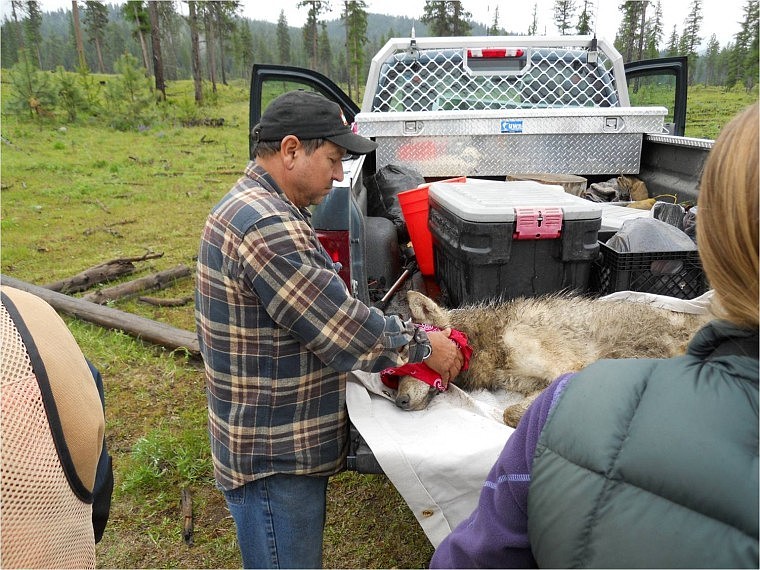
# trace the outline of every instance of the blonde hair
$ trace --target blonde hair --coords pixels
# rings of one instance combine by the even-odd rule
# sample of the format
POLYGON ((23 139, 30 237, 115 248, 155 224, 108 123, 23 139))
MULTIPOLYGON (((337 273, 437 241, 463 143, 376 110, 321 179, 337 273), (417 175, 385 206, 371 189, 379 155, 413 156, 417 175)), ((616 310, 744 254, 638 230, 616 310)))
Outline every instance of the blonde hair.
POLYGON ((707 160, 702 177, 698 202, 697 240, 703 268, 720 305, 716 310, 717 315, 743 327, 758 328, 759 267, 758 234, 759 230, 758 197, 760 190, 758 177, 759 129, 759 107, 756 103, 737 116, 723 128, 707 160))

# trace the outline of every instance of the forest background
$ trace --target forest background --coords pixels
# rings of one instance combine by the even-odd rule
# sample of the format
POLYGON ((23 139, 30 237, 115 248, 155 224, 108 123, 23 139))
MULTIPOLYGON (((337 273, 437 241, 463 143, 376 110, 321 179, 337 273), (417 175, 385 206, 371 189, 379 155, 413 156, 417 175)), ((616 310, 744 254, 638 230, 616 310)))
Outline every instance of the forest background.
MULTIPOLYGON (((324 20, 331 3, 320 0, 300 0, 297 7, 308 15, 302 28, 290 27, 283 9, 276 24, 242 17, 242 1, 171 1, 147 2, 132 0, 117 5, 95 1, 73 2, 70 10, 41 12, 41 3, 33 0, 12 0, 0 29, 0 63, 6 70, 20 63, 26 55, 39 70, 91 71, 102 74, 118 72, 119 61, 128 53, 155 79, 155 87, 165 98, 165 81, 194 78, 196 102, 202 103, 204 81, 213 94, 218 83, 227 84, 230 79, 249 77, 252 63, 274 63, 312 68, 347 87, 348 93, 358 102, 371 58, 389 37, 409 36, 413 27, 418 36, 487 35, 503 34, 532 35, 548 26, 538 20, 537 4, 533 4, 533 19, 525 31, 502 27, 498 6, 491 22, 475 23, 461 2, 426 1, 419 19, 368 13, 364 0, 344 0, 340 19, 324 20)), ((758 0, 745 0, 740 29, 732 40, 722 46, 714 33, 704 38, 703 0, 691 0, 680 29, 664 30, 661 1, 642 0, 619 3, 621 19, 613 41, 626 61, 676 55, 689 56, 690 84, 751 89, 758 81, 758 0)), ((594 0, 554 0, 552 26, 557 34, 589 34, 594 28, 594 0)))
MULTIPOLYGON (((96 289, 181 266, 193 267, 200 231, 208 211, 235 182, 248 158, 248 85, 253 62, 303 65, 330 75, 359 102, 370 56, 391 36, 408 36, 413 22, 417 35, 526 33, 532 30, 503 30, 497 12, 490 24, 473 23, 459 2, 427 2, 419 20, 365 13, 362 1, 344 3, 345 18, 323 22, 323 2, 307 0, 300 7, 309 13, 305 27, 289 27, 283 14, 276 25, 240 17, 241 2, 128 2, 118 5, 76 1, 77 10, 41 11, 39 2, 14 2, 0 29, 2 132, 0 147, 2 274, 39 285, 50 284, 110 259, 146 257, 129 276, 96 289)), ((107 444, 114 459, 115 487, 110 520, 103 540, 96 549, 99 568, 217 568, 241 566, 234 528, 221 494, 214 487, 206 425, 206 406, 201 362, 180 350, 173 351, 67 316, 65 320, 87 356, 103 373, 106 396, 107 444), (191 497, 193 532, 188 533, 182 497, 191 497)), ((758 0, 747 0, 740 32, 725 46, 702 36, 701 1, 691 2, 682 29, 667 34, 658 23, 658 2, 621 3, 623 19, 614 41, 626 60, 681 53, 692 58, 686 135, 713 138, 737 111, 758 99, 758 0)), ((324 560, 325 568, 426 568, 433 550, 410 510, 386 477, 345 472, 329 481, 324 560)), ((192 304, 193 280, 189 275, 150 296, 174 304, 154 305, 133 297, 109 302, 110 306, 190 331, 194 329, 192 304)), ((592 3, 556 1, 554 26, 568 34, 583 31, 592 3)), ((532 31, 546 26, 534 18, 532 31)))

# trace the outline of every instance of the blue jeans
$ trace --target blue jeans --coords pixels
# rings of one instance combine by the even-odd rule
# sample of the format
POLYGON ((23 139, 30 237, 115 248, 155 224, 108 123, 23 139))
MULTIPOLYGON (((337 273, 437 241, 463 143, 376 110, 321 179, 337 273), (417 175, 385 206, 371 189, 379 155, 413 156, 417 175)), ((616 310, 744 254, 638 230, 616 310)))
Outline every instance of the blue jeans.
POLYGON ((241 551, 244 568, 322 568, 322 545, 326 506, 327 477, 275 474, 223 493, 236 525, 238 542, 241 551))

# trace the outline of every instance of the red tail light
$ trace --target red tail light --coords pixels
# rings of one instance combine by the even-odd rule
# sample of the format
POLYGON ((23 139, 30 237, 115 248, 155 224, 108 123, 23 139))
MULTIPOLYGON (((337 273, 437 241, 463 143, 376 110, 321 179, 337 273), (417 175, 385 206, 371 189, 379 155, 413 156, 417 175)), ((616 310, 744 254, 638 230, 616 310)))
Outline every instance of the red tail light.
POLYGON ((351 292, 350 254, 349 231, 338 231, 318 230, 317 235, 321 243, 328 253, 333 261, 341 264, 342 266, 338 273, 345 283, 351 292))
POLYGON ((519 58, 525 55, 524 49, 520 48, 475 48, 466 50, 468 58, 505 58, 514 57, 519 58))

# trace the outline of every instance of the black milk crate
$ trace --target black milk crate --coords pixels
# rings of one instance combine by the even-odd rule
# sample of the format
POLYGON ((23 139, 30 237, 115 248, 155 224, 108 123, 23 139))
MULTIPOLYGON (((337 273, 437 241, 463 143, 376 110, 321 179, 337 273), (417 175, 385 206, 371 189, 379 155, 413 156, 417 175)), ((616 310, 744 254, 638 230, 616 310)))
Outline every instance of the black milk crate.
POLYGON ((594 263, 591 280, 591 288, 603 295, 627 290, 652 293, 684 299, 692 299, 706 292, 709 287, 702 268, 698 251, 681 251, 630 253, 620 253, 600 242, 600 259, 594 263))

